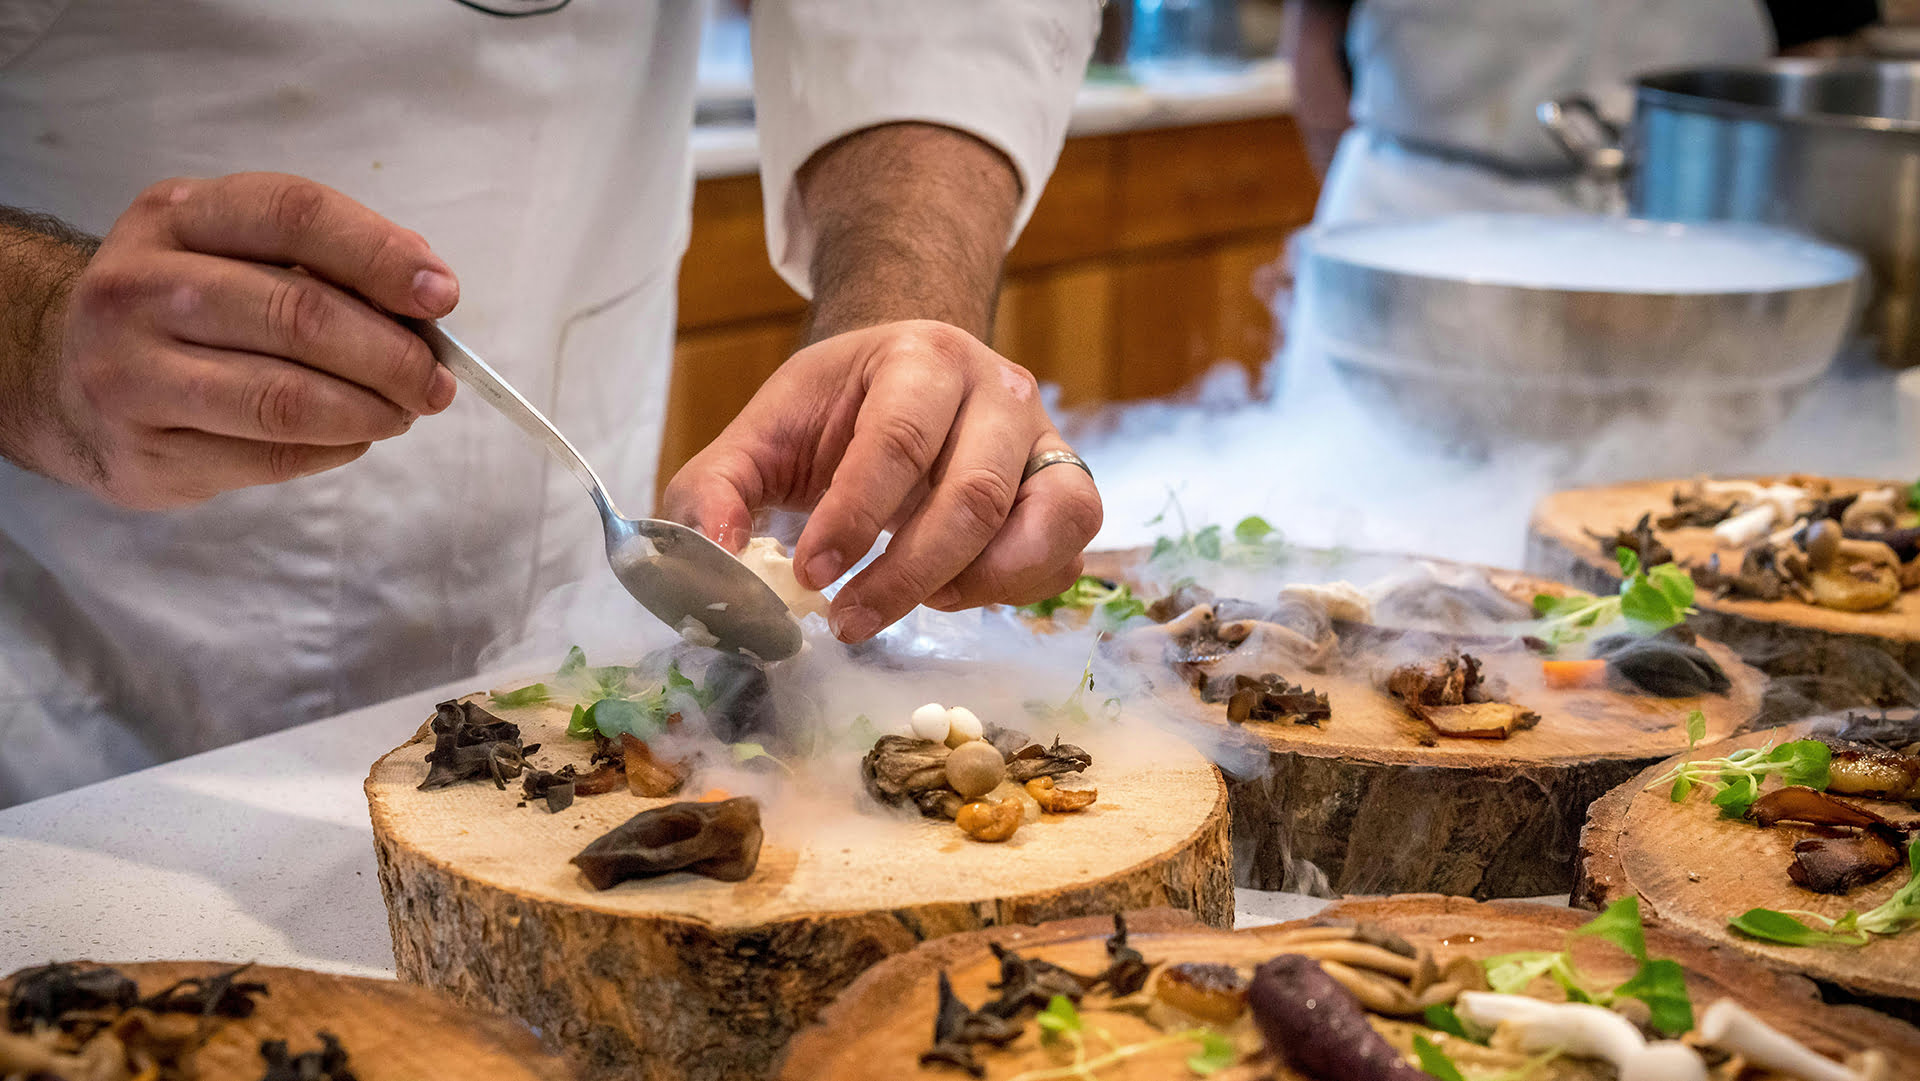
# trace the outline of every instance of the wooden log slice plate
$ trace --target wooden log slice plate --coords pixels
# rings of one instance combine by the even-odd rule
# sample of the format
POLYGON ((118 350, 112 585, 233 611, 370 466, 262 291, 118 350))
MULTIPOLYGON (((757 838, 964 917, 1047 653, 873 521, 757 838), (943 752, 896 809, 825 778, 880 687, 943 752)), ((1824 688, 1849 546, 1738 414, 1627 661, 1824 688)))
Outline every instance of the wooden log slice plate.
MULTIPOLYGON (((780 1081, 907 1081, 948 1081, 965 1075, 949 1068, 920 1066, 918 1058, 931 1042, 939 972, 946 971, 959 998, 974 1006, 992 997, 999 970, 987 946, 991 941, 1083 973, 1102 970, 1111 921, 1089 917, 1026 928, 1001 928, 943 939, 881 963, 868 971, 793 1041, 779 1074, 780 1081)), ((1323 921, 1342 919, 1375 923, 1418 946, 1431 948, 1441 966, 1461 955, 1479 959, 1516 950, 1557 950, 1590 914, 1547 905, 1419 895, 1339 903, 1312 920, 1233 932, 1205 928, 1171 912, 1129 914, 1129 942, 1151 962, 1192 961, 1254 966, 1283 951, 1277 937, 1323 921)), ((1651 954, 1680 962, 1696 1007, 1732 997, 1768 1023, 1822 1053, 1838 1057, 1872 1046, 1889 1057, 1892 1077, 1920 1076, 1920 1030, 1860 1007, 1824 1005, 1809 981, 1752 964, 1739 956, 1651 926, 1645 936, 1651 954)), ((1100 1071, 1101 1081, 1169 1081, 1193 1076, 1183 1063, 1193 1045, 1177 1045, 1121 1061, 1100 1071)), ((989 1081, 1059 1061, 1040 1047, 1032 1022, 1004 1054, 982 1055, 989 1081)), ((1633 971, 1620 952, 1592 940, 1575 940, 1575 960, 1583 972, 1618 981, 1633 971)), ((1099 1021, 1122 1043, 1151 1037, 1160 1033, 1130 1015, 1102 1012, 1099 1021)), ((1241 1064, 1213 1076, 1228 1081, 1270 1077, 1280 1081, 1303 1081, 1303 1076, 1286 1068, 1241 1064)))
MULTIPOLYGON (((376 762, 366 784, 398 969, 402 977, 447 990, 458 1000, 493 1005, 537 1028, 588 1076, 657 1079, 747 1078, 764 1074, 789 1036, 865 968, 926 939, 991 926, 1156 905, 1185 908, 1211 924, 1230 925, 1233 913, 1225 786, 1213 764, 1182 741, 1134 728, 1123 754, 1082 739, 1095 760, 1085 777, 1101 794, 1090 810, 1028 824, 1004 845, 968 841, 952 823, 898 813, 856 813, 850 800, 808 802, 802 797, 762 813, 765 841, 752 877, 732 884, 681 873, 595 892, 569 860, 586 844, 642 810, 672 802, 616 793, 579 799, 561 814, 514 806, 514 797, 482 782, 420 793, 426 745, 417 738, 376 762)), ((572 762, 585 773, 591 744, 565 738, 566 709, 539 706, 492 711, 518 723, 545 769, 572 762)))
MULTIPOLYGON (((1714 598, 1702 592, 1695 603, 1700 612, 1689 621, 1700 633, 1721 642, 1783 684, 1769 699, 1765 722, 1778 723, 1805 715, 1811 708, 1838 709, 1868 705, 1890 706, 1908 702, 1920 673, 1920 591, 1905 591, 1888 609, 1853 614, 1791 600, 1765 601, 1714 598)), ((1671 509, 1672 494, 1684 480, 1658 480, 1562 491, 1544 498, 1530 519, 1525 569, 1598 593, 1616 591, 1621 581, 1617 562, 1587 531, 1604 534, 1632 526, 1649 511, 1657 517, 1671 509)), ((1702 562, 1719 549, 1711 528, 1656 530, 1680 562, 1702 562)), ((1853 478, 1831 478, 1836 494, 1890 486, 1893 482, 1853 478)))
POLYGON ((1793 838, 1787 829, 1760 829, 1748 821, 1723 819, 1701 791, 1677 805, 1669 798, 1669 786, 1646 787, 1683 758, 1718 758, 1741 748, 1789 741, 1809 734, 1813 726, 1803 722, 1712 744, 1650 767, 1594 804, 1582 839, 1574 903, 1595 909, 1631 893, 1640 895, 1643 915, 1674 930, 1781 969, 1797 971, 1856 996, 1903 1001, 1885 1003, 1902 1016, 1920 1019, 1920 930, 1879 938, 1860 948, 1779 946, 1748 938, 1728 928, 1726 920, 1755 907, 1809 911, 1836 918, 1849 909, 1865 911, 1883 902, 1909 879, 1904 865, 1880 880, 1841 896, 1817 894, 1794 885, 1788 876, 1793 838))
MULTIPOLYGON (((197 1081, 258 1081, 267 1068, 259 1050, 263 1040, 284 1039, 293 1054, 320 1049, 320 1031, 334 1034, 348 1054, 348 1067, 362 1081, 469 1081, 475 1077, 507 1081, 563 1081, 573 1076, 564 1060, 542 1049, 532 1031, 493 1012, 461 1007, 436 991, 396 981, 342 976, 297 969, 253 965, 241 979, 266 983, 269 993, 255 998, 256 1010, 244 1019, 222 1019, 206 1044, 194 1054, 197 1081)), ((182 979, 211 977, 234 968, 231 964, 168 961, 111 965, 136 983, 142 996, 152 995, 182 979)), ((6 999, 19 972, 0 982, 0 999, 6 999)))
MULTIPOLYGON (((1500 741, 1439 737, 1375 685, 1357 677, 1286 671, 1280 674, 1330 696, 1333 716, 1320 727, 1266 723, 1230 724, 1223 705, 1203 703, 1195 691, 1170 677, 1162 692, 1170 706, 1198 723, 1247 734, 1267 744, 1270 768, 1261 776, 1230 781, 1236 883, 1244 887, 1335 895, 1430 892, 1484 899, 1564 894, 1572 885, 1579 834, 1591 802, 1649 765, 1686 747, 1684 717, 1695 707, 1704 713, 1710 739, 1741 732, 1758 713, 1765 679, 1716 642, 1702 642, 1734 684, 1727 695, 1664 699, 1597 688, 1560 690, 1538 687, 1539 658, 1529 653, 1478 653, 1489 673, 1506 677, 1514 699, 1541 715, 1540 723, 1500 741)), ((1536 593, 1564 593, 1563 585, 1508 571, 1487 569, 1492 584, 1527 604, 1536 593)), ((1099 553, 1088 562, 1122 578, 1143 553, 1099 553)))

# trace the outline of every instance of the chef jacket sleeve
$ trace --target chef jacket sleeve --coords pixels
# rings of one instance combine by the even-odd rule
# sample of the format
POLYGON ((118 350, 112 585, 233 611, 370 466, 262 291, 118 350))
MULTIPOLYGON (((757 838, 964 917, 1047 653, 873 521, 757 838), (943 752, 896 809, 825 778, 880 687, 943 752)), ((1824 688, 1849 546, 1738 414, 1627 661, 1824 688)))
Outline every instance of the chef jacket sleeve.
POLYGON ((1016 168, 1023 192, 1008 245, 1023 228, 1058 157, 1099 22, 1099 0, 756 0, 751 11, 756 113, 768 247, 775 268, 798 292, 811 297, 809 272, 815 235, 800 205, 795 174, 813 153, 834 140, 864 128, 895 122, 927 122, 962 130, 1000 149, 1016 168))

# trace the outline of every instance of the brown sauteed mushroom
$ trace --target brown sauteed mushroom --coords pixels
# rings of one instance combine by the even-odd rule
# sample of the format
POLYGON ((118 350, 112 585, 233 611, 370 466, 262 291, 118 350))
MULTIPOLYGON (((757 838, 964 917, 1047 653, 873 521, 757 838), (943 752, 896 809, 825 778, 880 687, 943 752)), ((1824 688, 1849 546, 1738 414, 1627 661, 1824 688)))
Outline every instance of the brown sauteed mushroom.
POLYGON ((714 803, 680 802, 644 811, 591 843, 571 860, 596 889, 606 890, 628 879, 654 876, 682 870, 723 881, 741 881, 752 875, 763 842, 759 806, 750 796, 714 803))
POLYGON ((1188 962, 1169 966, 1161 972, 1154 991, 1155 997, 1170 1007, 1212 1024, 1229 1025, 1245 1011, 1248 980, 1232 965, 1188 962))
POLYGON ((1050 813, 1067 813, 1079 811, 1093 804, 1097 798, 1097 789, 1065 789, 1056 787, 1054 779, 1048 775, 1029 780, 1024 787, 1043 811, 1050 813))
POLYGON ((964 804, 955 815, 956 825, 971 838, 981 841, 998 842, 1009 840, 1018 829, 1023 819, 1023 808, 1014 798, 990 801, 976 801, 964 804))

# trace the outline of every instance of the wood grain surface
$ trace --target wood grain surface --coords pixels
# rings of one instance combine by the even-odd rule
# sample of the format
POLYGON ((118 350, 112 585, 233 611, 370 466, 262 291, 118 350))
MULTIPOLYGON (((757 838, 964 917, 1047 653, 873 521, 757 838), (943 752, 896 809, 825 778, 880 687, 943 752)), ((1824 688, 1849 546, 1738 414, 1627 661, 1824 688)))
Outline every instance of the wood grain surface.
MULTIPOLYGON (((795 1029, 871 963, 929 938, 984 927, 1152 905, 1175 905, 1221 926, 1233 919, 1224 786, 1214 765, 1183 742, 1143 728, 1114 748, 1087 741, 1096 762, 1084 777, 1101 795, 1091 810, 1029 824, 1004 845, 970 842, 950 823, 903 812, 857 811, 850 776, 841 797, 796 793, 762 813, 766 837, 755 873, 734 884, 679 873, 595 892, 568 860, 588 842, 642 810, 670 802, 617 793, 581 798, 562 814, 515 806, 515 795, 482 782, 420 793, 425 743, 409 743, 379 760, 366 783, 399 971, 404 976, 522 1018, 576 1058, 584 1075, 658 1079, 756 1076, 795 1029)), ((541 706, 497 712, 519 724, 545 767, 586 763, 591 744, 565 739, 566 710, 541 706)))

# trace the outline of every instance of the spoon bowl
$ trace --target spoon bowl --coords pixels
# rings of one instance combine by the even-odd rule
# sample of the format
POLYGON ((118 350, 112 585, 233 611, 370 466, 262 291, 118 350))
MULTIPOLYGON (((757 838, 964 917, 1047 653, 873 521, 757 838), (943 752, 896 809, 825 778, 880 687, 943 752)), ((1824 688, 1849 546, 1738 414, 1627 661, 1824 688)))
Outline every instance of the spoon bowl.
POLYGON ((769 663, 798 653, 803 640, 799 626, 775 591, 725 549, 693 528, 661 519, 632 519, 620 513, 594 470, 553 424, 485 362, 433 320, 402 319, 403 323, 426 342, 437 360, 496 409, 559 458, 590 493, 602 520, 608 558, 617 580, 647 610, 692 643, 740 653, 769 663))

